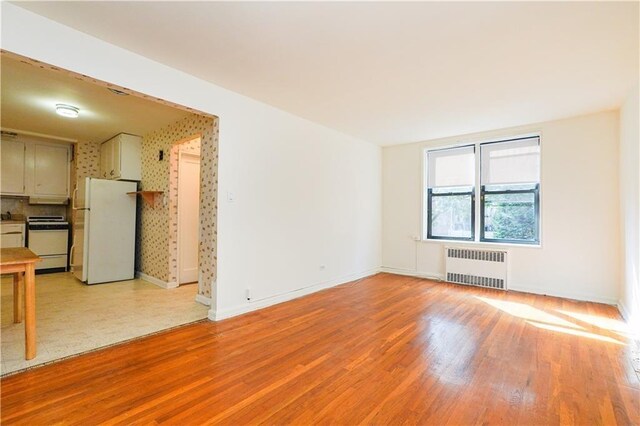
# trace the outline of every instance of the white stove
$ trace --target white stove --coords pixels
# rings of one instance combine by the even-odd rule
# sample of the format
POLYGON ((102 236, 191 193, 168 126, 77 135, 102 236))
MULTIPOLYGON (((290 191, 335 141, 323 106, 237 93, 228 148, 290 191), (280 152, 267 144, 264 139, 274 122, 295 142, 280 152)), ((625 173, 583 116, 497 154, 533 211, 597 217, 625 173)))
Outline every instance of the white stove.
POLYGON ((36 269, 37 273, 66 271, 68 262, 69 230, 69 223, 65 220, 63 216, 27 216, 27 247, 42 258, 41 262, 36 263, 36 269))

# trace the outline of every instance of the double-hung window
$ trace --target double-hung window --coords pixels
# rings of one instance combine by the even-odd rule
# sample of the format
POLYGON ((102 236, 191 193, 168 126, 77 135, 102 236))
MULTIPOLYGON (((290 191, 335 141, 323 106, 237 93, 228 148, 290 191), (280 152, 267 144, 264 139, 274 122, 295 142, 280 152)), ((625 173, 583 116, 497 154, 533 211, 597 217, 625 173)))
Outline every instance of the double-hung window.
POLYGON ((463 240, 500 243, 539 244, 540 240, 540 138, 535 136, 495 141, 444 149, 427 150, 426 214, 425 218, 427 239, 463 240))
POLYGON ((428 151, 427 156, 428 183, 427 188, 427 219, 428 225, 427 234, 429 239, 442 239, 473 240, 475 231, 474 227, 475 205, 475 146, 471 145, 449 149, 428 151))

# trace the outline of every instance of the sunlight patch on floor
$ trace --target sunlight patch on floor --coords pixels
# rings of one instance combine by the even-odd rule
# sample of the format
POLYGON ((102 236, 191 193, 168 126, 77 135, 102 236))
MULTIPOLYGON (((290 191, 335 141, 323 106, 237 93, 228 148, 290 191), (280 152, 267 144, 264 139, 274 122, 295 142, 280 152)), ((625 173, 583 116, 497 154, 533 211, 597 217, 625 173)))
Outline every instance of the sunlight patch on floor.
POLYGON ((500 310, 513 316, 527 320, 531 320, 540 323, 545 323, 557 326, 571 328, 582 329, 584 328, 559 317, 546 312, 523 303, 492 299, 491 298, 476 296, 476 298, 500 310))
POLYGON ((624 343, 609 337, 597 334, 579 330, 557 326, 550 324, 540 323, 533 321, 525 321, 529 324, 539 328, 551 331, 563 333, 586 338, 594 339, 602 341, 619 345, 625 345, 624 343))
POLYGON ((617 319, 581 313, 562 310, 557 310, 558 312, 576 319, 577 320, 590 324, 599 328, 618 333, 626 335, 630 335, 631 331, 626 323, 617 319))

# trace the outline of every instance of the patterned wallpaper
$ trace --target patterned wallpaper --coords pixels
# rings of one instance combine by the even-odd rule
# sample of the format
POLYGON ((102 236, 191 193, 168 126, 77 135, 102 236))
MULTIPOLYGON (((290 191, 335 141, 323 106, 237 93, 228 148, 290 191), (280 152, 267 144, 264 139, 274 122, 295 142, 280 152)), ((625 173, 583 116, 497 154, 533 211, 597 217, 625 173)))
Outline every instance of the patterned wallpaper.
POLYGON ((100 143, 90 143, 78 143, 76 146, 74 160, 75 158, 75 167, 72 172, 72 187, 75 188, 77 179, 87 177, 99 177, 100 161, 100 143), (73 175, 75 171, 75 178, 73 175))
MULTIPOLYGON (((72 193, 69 195, 74 196, 73 192, 76 188, 78 179, 81 179, 87 177, 99 177, 100 161, 100 143, 80 142, 74 146, 74 159, 71 169, 70 184, 72 193)), ((71 202, 67 208, 67 216, 70 220, 72 224, 75 223, 75 212, 71 208, 71 202)), ((72 227, 72 238, 74 237, 72 227)))
POLYGON ((201 172, 199 265, 200 269, 199 294, 211 297, 211 290, 216 278, 217 203, 218 119, 193 114, 167 127, 144 136, 142 144, 142 174, 141 189, 163 191, 163 196, 158 198, 153 206, 142 202, 138 203, 138 229, 136 270, 170 283, 177 281, 177 154, 179 150, 197 150, 197 141, 193 141, 194 136, 200 135, 201 172), (164 160, 159 160, 159 150, 164 152, 164 160))

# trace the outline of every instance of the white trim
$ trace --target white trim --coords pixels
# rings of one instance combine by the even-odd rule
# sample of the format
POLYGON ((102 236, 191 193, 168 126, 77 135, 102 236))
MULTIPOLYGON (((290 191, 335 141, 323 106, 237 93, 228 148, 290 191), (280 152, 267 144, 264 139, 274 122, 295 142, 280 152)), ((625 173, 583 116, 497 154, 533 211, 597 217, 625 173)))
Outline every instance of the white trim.
POLYGON ((398 275, 408 276, 422 278, 439 281, 444 281, 444 274, 437 273, 433 272, 420 273, 416 271, 412 270, 396 268, 386 267, 381 267, 380 272, 388 273, 398 275))
MULTIPOLYGON (((202 182, 201 159, 200 150, 196 152, 183 151, 180 143, 177 148, 177 152, 178 156, 177 160, 176 187, 176 254, 176 281, 179 285, 181 281, 180 280, 181 267, 180 262, 181 257, 180 218, 180 175, 181 161, 184 155, 199 159, 198 160, 199 176, 199 185, 202 186, 202 182)), ((201 220, 201 212, 199 212, 198 217, 198 246, 200 241, 201 220)), ((199 290, 202 290, 200 282, 200 265, 198 261, 198 284, 199 290)), ((201 142, 202 140, 201 136, 196 136, 194 138, 181 143, 187 143, 197 139, 201 142)))
MULTIPOLYGON (((605 297, 559 291, 547 292, 543 289, 535 288, 524 286, 509 284, 509 287, 507 291, 536 294, 567 299, 600 303, 617 306, 621 312, 623 317, 626 318, 623 312, 623 309, 620 309, 621 301, 616 301, 616 299, 605 297)), ((428 279, 440 281, 444 281, 444 274, 429 272, 421 273, 411 270, 387 267, 381 267, 379 271, 392 274, 428 279)))
POLYGON ((324 282, 266 298, 245 303, 219 311, 213 308, 209 309, 208 318, 213 321, 217 321, 236 316, 292 300, 325 289, 333 287, 374 275, 378 273, 380 269, 377 268, 358 273, 347 275, 334 280, 324 282))
POLYGON ((136 271, 136 278, 143 280, 156 285, 162 288, 168 289, 173 288, 177 288, 178 284, 175 282, 166 282, 152 276, 143 273, 139 271, 136 271))
POLYGON ((211 298, 200 294, 197 294, 195 298, 195 301, 202 304, 206 306, 211 306, 211 298))
POLYGON ((615 306, 618 301, 614 298, 598 296, 581 293, 577 293, 554 290, 550 292, 544 289, 535 288, 516 284, 510 284, 509 291, 513 291, 525 293, 530 293, 573 300, 601 303, 615 306))
POLYGON ((622 300, 618 300, 616 304, 616 305, 621 316, 626 322, 629 322, 630 318, 629 316, 629 312, 626 308, 622 300))
POLYGON ((469 245, 476 246, 476 248, 484 248, 494 250, 500 250, 501 247, 508 248, 512 247, 523 248, 542 249, 542 246, 538 244, 514 243, 493 242, 479 241, 459 240, 437 239, 422 239, 415 242, 422 243, 440 243, 444 244, 465 245, 469 245))
POLYGON ((212 307, 213 308, 210 308, 207 315, 207 319, 208 319, 211 321, 217 321, 216 317, 217 317, 216 309, 212 307))

